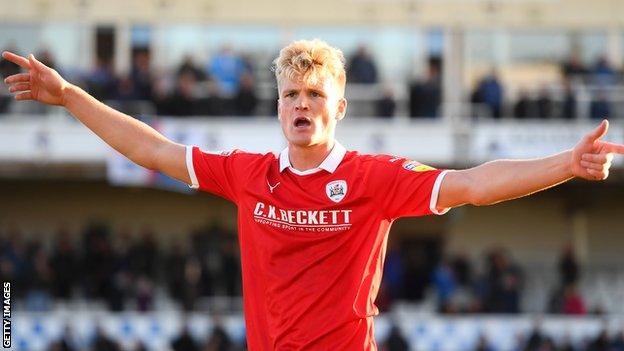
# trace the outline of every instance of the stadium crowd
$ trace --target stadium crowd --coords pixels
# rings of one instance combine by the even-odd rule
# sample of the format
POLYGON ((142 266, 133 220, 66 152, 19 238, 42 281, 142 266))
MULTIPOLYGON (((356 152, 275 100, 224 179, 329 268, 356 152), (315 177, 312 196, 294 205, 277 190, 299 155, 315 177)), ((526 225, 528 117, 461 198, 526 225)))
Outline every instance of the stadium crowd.
MULTIPOLYGON (((96 97, 131 115, 145 114, 180 117, 189 116, 250 116, 275 114, 276 93, 273 88, 269 93, 261 91, 261 86, 274 86, 273 82, 258 82, 271 75, 259 74, 259 69, 269 71, 270 62, 260 62, 248 54, 236 52, 229 45, 225 45, 204 64, 195 62, 190 53, 169 73, 154 71, 149 50, 138 48, 133 51, 130 70, 126 75, 120 75, 115 72, 112 58, 108 56, 98 58, 93 68, 87 72, 78 72, 59 67, 51 53, 44 50, 37 53, 37 57, 45 64, 52 67, 96 97)), ((551 118, 568 119, 578 117, 578 92, 580 88, 590 93, 589 117, 596 118, 611 116, 615 111, 614 104, 620 100, 613 99, 613 87, 622 85, 622 72, 609 64, 605 58, 598 58, 593 65, 584 64, 575 54, 561 64, 561 81, 555 86, 544 85, 540 88, 520 89, 510 100, 505 85, 495 69, 479 78, 469 95, 472 116, 497 118, 506 117, 547 119, 551 118)), ((388 118, 396 115, 399 102, 391 85, 386 85, 374 57, 364 45, 348 55, 347 74, 350 85, 373 89, 372 115, 381 118, 388 118)), ((423 75, 398 84, 405 84, 407 93, 406 111, 412 118, 434 118, 439 116, 442 99, 442 63, 440 57, 430 57, 423 75)), ((4 77, 19 72, 18 66, 0 58, 0 75, 4 77)), ((0 94, 0 114, 10 112, 11 96, 0 94)))
MULTIPOLYGON (((54 303, 79 299, 103 302, 110 311, 134 310, 139 312, 157 310, 157 293, 174 302, 186 311, 211 309, 204 302, 215 296, 241 297, 239 256, 236 235, 216 225, 196 230, 184 239, 168 243, 158 239, 148 227, 135 234, 127 230, 113 230, 102 224, 90 224, 77 236, 61 228, 51 239, 42 240, 36 233, 27 241, 17 227, 0 233, 0 279, 14 283, 15 298, 23 302, 23 308, 32 311, 45 311, 54 308, 54 303)), ((483 264, 477 269, 478 264, 463 254, 430 258, 401 243, 391 243, 386 256, 384 278, 377 302, 381 310, 390 310, 397 300, 418 303, 435 296, 438 312, 448 314, 483 313, 522 313, 520 303, 523 292, 523 271, 512 259, 508 251, 502 248, 493 248, 483 256, 483 264)), ((582 315, 591 312, 576 288, 579 281, 580 269, 572 248, 566 247, 559 260, 559 279, 548 305, 543 312, 582 315)), ((224 306, 226 311, 237 306, 224 306)))
MULTIPOLYGON (((135 232, 123 229, 112 230, 107 225, 94 223, 85 226, 79 234, 62 228, 53 235, 25 233, 16 226, 0 231, 0 279, 11 282, 16 311, 50 311, 61 306, 86 306, 118 311, 150 312, 163 307, 162 299, 173 302, 176 309, 209 313, 216 315, 241 310, 236 301, 241 294, 239 257, 235 234, 215 224, 196 230, 188 236, 172 238, 159 237, 146 227, 135 232), (216 296, 219 302, 211 301, 216 296)), ((477 262, 464 254, 442 255, 437 259, 430 259, 399 239, 390 242, 384 268, 384 277, 377 302, 382 311, 393 311, 392 305, 398 302, 418 303, 433 296, 440 314, 451 316, 490 313, 521 314, 520 300, 524 291, 524 273, 505 248, 491 248, 477 262)), ((571 245, 561 249, 556 268, 558 279, 551 300, 543 312, 572 315, 584 315, 601 311, 591 311, 576 288, 582 271, 571 245)), ((624 351, 624 337, 622 333, 614 335, 602 331, 592 339, 574 342, 550 336, 536 324, 535 331, 517 337, 516 351, 624 351)), ((203 339, 185 329, 169 341, 171 349, 177 351, 213 350, 224 351, 245 350, 241 340, 235 339, 221 328, 217 318, 215 322, 216 328, 203 339)), ((146 346, 139 341, 131 348, 99 329, 89 340, 78 340, 69 328, 62 337, 49 345, 48 350, 107 350, 147 350, 146 346)), ((395 351, 411 350, 410 341, 399 328, 393 326, 385 339, 379 340, 380 350, 395 351)), ((497 351, 483 335, 473 350, 497 351)))

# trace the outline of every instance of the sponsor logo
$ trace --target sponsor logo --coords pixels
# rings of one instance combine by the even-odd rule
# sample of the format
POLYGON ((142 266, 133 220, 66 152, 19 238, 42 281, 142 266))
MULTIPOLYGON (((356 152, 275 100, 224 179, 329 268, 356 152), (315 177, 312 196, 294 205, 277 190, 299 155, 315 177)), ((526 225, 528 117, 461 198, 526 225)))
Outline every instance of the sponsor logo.
POLYGON ((343 231, 349 229, 351 225, 352 210, 348 209, 324 210, 299 210, 283 209, 273 205, 262 202, 257 202, 254 211, 253 215, 256 222, 262 224, 272 226, 281 229, 306 232, 326 232, 343 231))
POLYGON ((326 186, 326 193, 329 198, 333 201, 337 203, 341 201, 346 195, 347 191, 347 184, 345 180, 334 180, 336 181, 329 182, 326 186))
POLYGON ((418 172, 422 172, 434 170, 436 169, 430 166, 426 165, 425 165, 415 161, 405 161, 402 165, 403 168, 409 171, 418 172))

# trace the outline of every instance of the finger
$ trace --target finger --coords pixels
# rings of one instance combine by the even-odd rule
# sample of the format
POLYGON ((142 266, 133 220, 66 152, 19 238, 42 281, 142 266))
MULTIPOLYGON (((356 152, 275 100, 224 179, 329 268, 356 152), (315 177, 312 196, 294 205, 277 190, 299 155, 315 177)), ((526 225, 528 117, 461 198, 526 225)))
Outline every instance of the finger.
POLYGON ((604 149, 610 153, 624 154, 624 145, 610 142, 603 141, 603 145, 604 149))
POLYGON ((9 61, 14 63, 25 69, 30 69, 31 67, 29 60, 23 57, 7 51, 3 52, 2 57, 9 61))
POLYGON ((586 169, 590 169, 600 171, 606 170, 605 169, 609 167, 604 167, 608 164, 598 163, 596 163, 584 161, 582 161, 581 160, 580 165, 586 169))
POLYGON ((28 59, 32 67, 33 66, 38 68, 39 69, 43 69, 48 67, 44 65, 44 64, 37 60, 33 54, 30 54, 28 59))
POLYGON ((612 161, 613 159, 613 153, 609 153, 593 154, 587 153, 582 155, 581 159, 585 161, 597 163, 607 163, 612 161))
POLYGON ((609 174, 608 170, 606 171, 600 171, 592 169, 587 169, 587 171, 594 179, 599 180, 603 180, 607 178, 609 174))
POLYGON ((26 82, 30 81, 30 74, 28 73, 21 73, 19 74, 11 75, 4 80, 5 83, 8 84, 19 82, 26 82))
POLYGON ((16 95, 15 98, 15 99, 20 101, 27 100, 33 100, 33 99, 32 95, 30 91, 26 92, 24 92, 16 95))
POLYGON ((607 132, 609 124, 607 120, 605 118, 597 128, 588 134, 587 133, 587 138, 591 140, 592 141, 596 140, 604 136, 607 132))
POLYGON ((18 83, 9 87, 9 92, 13 93, 14 92, 30 90, 30 83, 18 83))

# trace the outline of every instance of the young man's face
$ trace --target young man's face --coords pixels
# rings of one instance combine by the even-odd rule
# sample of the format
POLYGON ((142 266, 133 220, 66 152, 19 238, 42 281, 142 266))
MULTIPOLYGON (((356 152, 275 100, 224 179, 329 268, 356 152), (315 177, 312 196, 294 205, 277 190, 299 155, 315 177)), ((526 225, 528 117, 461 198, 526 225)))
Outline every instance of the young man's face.
POLYGON ((313 84, 300 81, 295 81, 284 78, 279 86, 278 114, 283 132, 289 144, 302 147, 324 144, 333 140, 336 122, 344 117, 346 109, 346 102, 336 80, 330 77, 322 77, 313 84))

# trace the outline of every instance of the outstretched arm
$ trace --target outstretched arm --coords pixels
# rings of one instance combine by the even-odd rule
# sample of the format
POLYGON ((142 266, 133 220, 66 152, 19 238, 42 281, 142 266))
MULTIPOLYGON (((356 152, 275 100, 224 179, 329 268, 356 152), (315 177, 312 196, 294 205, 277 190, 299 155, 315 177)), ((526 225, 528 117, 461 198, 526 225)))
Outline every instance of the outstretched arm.
POLYGON ((578 177, 590 180, 605 180, 608 176, 614 153, 624 154, 624 146, 600 140, 607 133, 608 127, 608 121, 604 120, 596 129, 582 138, 574 148, 555 155, 539 159, 523 160, 500 160, 489 162, 470 169, 449 172, 445 177, 441 185, 438 200, 438 207, 443 208, 454 207, 466 204, 480 205, 487 205, 528 195, 546 189, 564 182, 574 177, 578 177))
POLYGON ((74 116, 109 145, 135 163, 146 168, 160 171, 187 184, 191 183, 185 163, 185 147, 166 138, 148 125, 109 107, 94 98, 78 87, 67 82, 54 70, 41 63, 32 54, 27 58, 5 51, 2 56, 6 59, 20 66, 29 72, 10 76, 5 79, 5 83, 10 85, 9 89, 10 93, 17 93, 15 100, 35 100, 46 104, 63 106, 74 116))

